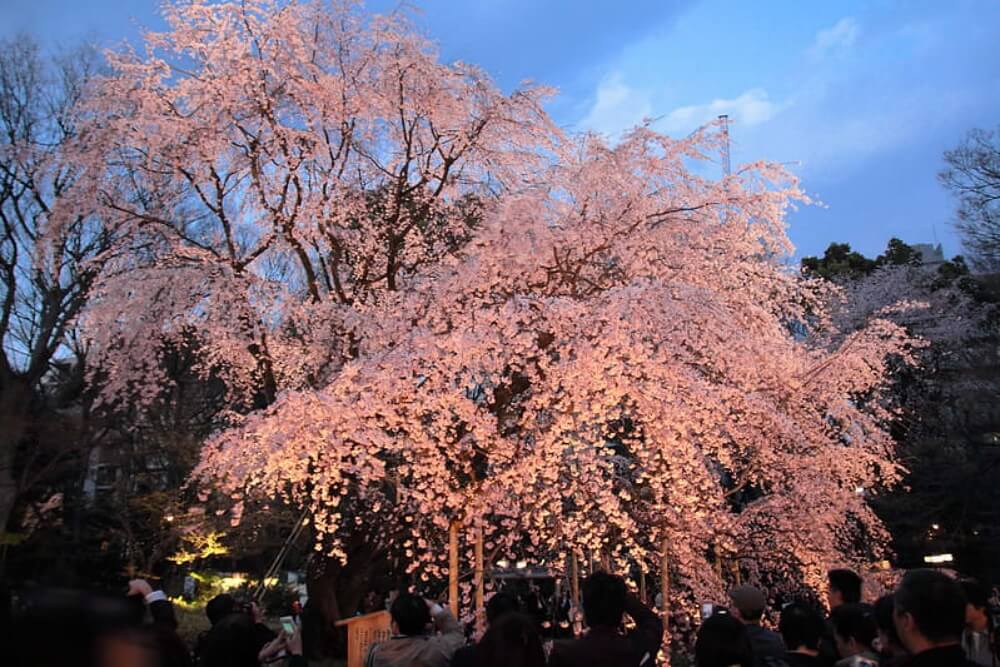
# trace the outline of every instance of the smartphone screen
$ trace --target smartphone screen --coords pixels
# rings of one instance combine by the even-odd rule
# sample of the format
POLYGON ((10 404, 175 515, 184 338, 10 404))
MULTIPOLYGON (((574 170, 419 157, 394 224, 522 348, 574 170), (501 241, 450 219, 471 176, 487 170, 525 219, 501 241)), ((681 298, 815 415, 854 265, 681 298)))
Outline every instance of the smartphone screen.
POLYGON ((284 616, 280 618, 280 621, 282 628, 287 635, 293 635, 296 629, 295 623, 293 618, 289 616, 284 616))

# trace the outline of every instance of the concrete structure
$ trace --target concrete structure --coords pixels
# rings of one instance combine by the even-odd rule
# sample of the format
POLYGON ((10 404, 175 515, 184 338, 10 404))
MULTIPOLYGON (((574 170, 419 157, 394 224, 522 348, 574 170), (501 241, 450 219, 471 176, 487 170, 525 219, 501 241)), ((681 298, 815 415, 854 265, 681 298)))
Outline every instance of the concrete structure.
POLYGON ((942 247, 940 243, 935 245, 923 243, 918 244, 912 244, 912 248, 916 251, 920 252, 921 256, 921 265, 928 267, 935 268, 945 261, 942 247))

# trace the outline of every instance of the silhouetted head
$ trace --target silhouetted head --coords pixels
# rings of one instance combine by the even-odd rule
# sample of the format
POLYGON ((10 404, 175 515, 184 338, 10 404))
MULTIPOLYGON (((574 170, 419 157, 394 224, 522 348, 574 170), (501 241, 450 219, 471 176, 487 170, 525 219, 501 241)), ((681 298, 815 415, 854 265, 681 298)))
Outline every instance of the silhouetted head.
POLYGON ((590 576, 583 585, 583 608, 586 622, 589 627, 619 628, 624 612, 626 589, 624 581, 621 577, 602 572, 598 572, 590 576))
POLYGON ((515 613, 520 611, 520 605, 516 596, 511 593, 505 592, 499 592, 492 596, 486 605, 486 617, 488 624, 492 625, 496 622, 503 616, 510 613, 515 613))
POLYGON ((206 605, 205 612, 210 622, 213 626, 226 616, 235 612, 237 608, 237 604, 235 598, 228 594, 220 594, 211 599, 206 605))
POLYGON ((785 606, 782 610, 779 622, 779 631, 789 651, 817 651, 822 637, 825 631, 825 624, 822 616, 818 610, 808 605, 801 603, 793 603, 785 606))
POLYGON ((526 615, 514 612, 504 614, 491 624, 489 629, 476 648, 476 664, 485 667, 545 667, 545 655, 542 642, 534 619, 526 615))
POLYGON ((967 601, 966 612, 966 626, 975 631, 983 631, 988 629, 990 625, 989 602, 989 592, 984 585, 975 580, 967 579, 960 582, 967 601))
POLYGON ((697 667, 753 667, 753 653, 746 625, 729 614, 717 614, 706 619, 699 630, 695 645, 695 660, 697 667))
POLYGON ((894 620, 902 645, 912 653, 916 654, 934 647, 958 643, 965 627, 966 599, 962 589, 958 582, 943 573, 933 570, 921 569, 908 572, 904 577, 895 594, 894 620))
POLYGON ((887 655, 900 655, 906 652, 896 630, 893 614, 895 602, 893 594, 888 594, 879 598, 874 605, 876 623, 878 627, 879 643, 880 652, 887 655))
POLYGON ((762 590, 750 585, 742 585, 733 589, 730 593, 730 598, 733 604, 733 608, 738 614, 740 620, 749 623, 755 623, 759 622, 763 615, 766 605, 766 597, 762 590))
POLYGON ((416 636, 424 634, 431 619, 430 611, 424 599, 411 593, 401 592, 395 599, 391 605, 390 614, 400 633, 407 636, 416 636))
POLYGON ((92 595, 81 591, 61 589, 41 589, 27 592, 21 600, 22 606, 12 619, 11 636, 17 639, 5 647, 5 663, 15 667, 62 667, 66 665, 85 667, 116 667, 120 665, 151 667, 156 664, 156 647, 151 634, 137 623, 132 601, 122 597, 92 595))
POLYGON ((862 595, 862 579, 857 573, 848 569, 836 569, 828 571, 828 602, 831 610, 843 604, 854 603, 860 603, 862 595))
POLYGON ((874 609, 869 605, 861 603, 840 605, 831 612, 831 621, 834 627, 834 635, 839 655, 844 659, 861 653, 874 651, 874 643, 878 632, 874 609))

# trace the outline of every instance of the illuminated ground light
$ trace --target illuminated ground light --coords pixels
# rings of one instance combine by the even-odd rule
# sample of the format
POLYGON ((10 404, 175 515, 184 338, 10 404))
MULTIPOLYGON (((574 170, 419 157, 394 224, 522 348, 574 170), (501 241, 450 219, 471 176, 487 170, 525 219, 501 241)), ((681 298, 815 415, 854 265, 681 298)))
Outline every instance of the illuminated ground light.
POLYGON ((924 562, 930 564, 935 564, 950 563, 954 561, 953 555, 949 553, 943 554, 937 554, 924 556, 924 562))

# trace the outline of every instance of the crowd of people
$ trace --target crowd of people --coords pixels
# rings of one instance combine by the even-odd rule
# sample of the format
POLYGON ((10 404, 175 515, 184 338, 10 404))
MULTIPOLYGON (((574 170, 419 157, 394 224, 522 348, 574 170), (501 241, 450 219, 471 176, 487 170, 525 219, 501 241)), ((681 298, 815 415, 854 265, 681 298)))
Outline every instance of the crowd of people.
MULTIPOLYGON (((1000 667, 1000 646, 991 613, 989 590, 975 581, 956 579, 936 570, 915 570, 906 574, 894 592, 872 601, 863 601, 861 577, 849 570, 832 570, 828 575, 828 615, 809 602, 795 601, 774 610, 763 590, 744 584, 730 591, 727 605, 705 605, 693 649, 693 667, 1000 667), (777 612, 768 624, 768 610, 777 612)), ((214 597, 204 609, 210 625, 191 648, 180 638, 174 608, 165 595, 142 580, 133 580, 123 599, 94 598, 68 591, 45 591, 33 597, 16 619, 5 618, 4 627, 12 630, 13 666, 92 665, 96 667, 303 667, 309 664, 304 652, 302 623, 275 632, 264 623, 258 608, 226 594, 214 597)), ((389 605, 392 637, 368 647, 365 667, 653 667, 661 655, 664 628, 659 614, 636 597, 620 576, 596 571, 581 586, 584 631, 577 636, 547 641, 537 616, 512 589, 499 591, 488 600, 485 611, 486 629, 479 641, 469 642, 469 632, 447 608, 409 592, 396 593, 389 605)))
POLYGON ((253 667, 270 664, 280 667, 306 667, 301 627, 275 632, 263 622, 261 611, 254 602, 242 603, 229 594, 218 595, 208 602, 204 611, 211 627, 200 635, 193 648, 178 634, 178 622, 173 604, 162 591, 153 589, 144 579, 130 581, 126 596, 116 597, 65 589, 40 589, 26 592, 15 614, 6 591, 2 602, 3 615, 0 625, 10 650, 0 664, 21 667, 253 667))
MULTIPOLYGON (((976 667, 1000 667, 1000 648, 991 617, 987 589, 973 580, 956 580, 940 571, 916 570, 906 573, 896 591, 871 602, 862 601, 862 578, 850 570, 832 570, 828 575, 828 616, 813 604, 792 601, 781 608, 775 631, 762 625, 769 602, 763 590, 745 584, 730 591, 730 605, 706 605, 694 647, 694 667, 976 667)), ((640 667, 656 665, 664 633, 660 616, 631 593, 621 577, 600 572, 589 577, 582 587, 582 603, 586 632, 577 638, 544 642, 535 618, 523 613, 515 597, 502 592, 492 597, 486 607, 487 629, 480 642, 468 645, 462 627, 447 609, 409 593, 399 594, 391 604, 393 637, 370 648, 365 667, 640 667)))

